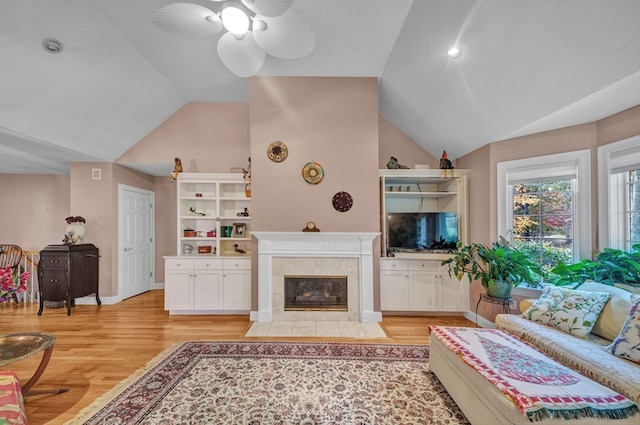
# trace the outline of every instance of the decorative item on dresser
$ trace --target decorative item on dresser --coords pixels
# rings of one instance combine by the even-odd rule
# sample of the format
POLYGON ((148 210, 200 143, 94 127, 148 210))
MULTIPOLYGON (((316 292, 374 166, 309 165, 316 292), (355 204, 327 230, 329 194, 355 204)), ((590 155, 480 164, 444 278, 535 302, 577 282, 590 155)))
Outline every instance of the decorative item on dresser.
POLYGON ((73 244, 82 243, 86 232, 85 225, 86 221, 83 217, 79 216, 70 216, 65 219, 67 223, 66 232, 63 241, 64 244, 73 244))
POLYGON ((40 251, 40 259, 38 265, 38 275, 40 306, 37 314, 41 316, 45 301, 66 301, 67 315, 71 315, 71 307, 75 305, 75 299, 95 293, 97 305, 101 304, 98 285, 99 273, 99 250, 92 244, 78 244, 76 245, 49 245, 40 251))

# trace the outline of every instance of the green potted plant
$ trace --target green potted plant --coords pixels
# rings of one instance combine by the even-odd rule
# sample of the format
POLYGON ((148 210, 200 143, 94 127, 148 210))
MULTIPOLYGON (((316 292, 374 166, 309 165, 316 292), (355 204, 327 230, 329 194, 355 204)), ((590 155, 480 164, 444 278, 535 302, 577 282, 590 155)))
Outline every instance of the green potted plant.
POLYGON ((442 261, 442 265, 448 265, 449 276, 455 275, 460 281, 466 273, 470 281, 480 280, 488 295, 497 298, 509 298, 512 288, 519 286, 523 281, 537 287, 539 283, 535 276, 544 276, 542 269, 530 260, 528 256, 507 244, 495 242, 490 246, 479 243, 464 245, 459 240, 454 255, 448 259, 442 261))
POLYGON ((594 260, 586 259, 576 263, 568 264, 561 261, 551 270, 549 279, 551 283, 557 286, 577 286, 583 283, 587 280, 591 280, 609 285, 622 284, 626 284, 631 286, 640 287, 640 244, 635 244, 629 252, 623 251, 618 249, 606 248, 601 252, 596 255, 594 260))

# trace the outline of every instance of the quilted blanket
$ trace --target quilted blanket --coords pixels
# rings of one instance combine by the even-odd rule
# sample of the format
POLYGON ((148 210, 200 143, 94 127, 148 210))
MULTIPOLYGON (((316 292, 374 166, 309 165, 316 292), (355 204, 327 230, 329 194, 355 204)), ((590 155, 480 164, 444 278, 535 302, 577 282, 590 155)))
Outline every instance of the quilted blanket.
POLYGON ((638 405, 620 394, 587 378, 551 359, 525 342, 502 330, 431 326, 431 336, 436 338, 461 359, 504 393, 531 422, 548 418, 577 419, 588 417, 596 418, 619 419, 640 416, 638 405))

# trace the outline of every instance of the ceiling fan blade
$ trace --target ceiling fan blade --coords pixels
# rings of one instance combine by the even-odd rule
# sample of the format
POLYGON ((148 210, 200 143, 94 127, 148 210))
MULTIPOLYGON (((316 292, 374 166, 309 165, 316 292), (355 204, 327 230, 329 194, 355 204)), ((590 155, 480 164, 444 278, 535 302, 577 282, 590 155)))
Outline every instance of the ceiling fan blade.
POLYGON ((302 16, 290 8, 283 15, 276 17, 268 17, 256 14, 255 21, 260 21, 266 23, 266 28, 262 30, 259 25, 254 24, 254 36, 257 44, 269 54, 279 58, 289 59, 300 58, 305 56, 312 52, 315 47, 316 41, 315 34, 310 26, 302 16))
POLYGON ((223 27, 222 22, 215 12, 205 7, 189 3, 171 3, 156 10, 152 16, 152 21, 158 28, 170 32, 195 37, 206 37, 218 35, 223 27))
POLYGON ((242 3, 251 10, 256 13, 265 16, 271 17, 280 16, 290 8, 293 0, 242 0, 242 3))
POLYGON ((267 54, 257 45, 251 32, 246 33, 240 40, 234 34, 227 32, 220 37, 217 46, 218 55, 225 66, 233 73, 241 77, 249 77, 254 75, 259 71, 263 64, 267 54))

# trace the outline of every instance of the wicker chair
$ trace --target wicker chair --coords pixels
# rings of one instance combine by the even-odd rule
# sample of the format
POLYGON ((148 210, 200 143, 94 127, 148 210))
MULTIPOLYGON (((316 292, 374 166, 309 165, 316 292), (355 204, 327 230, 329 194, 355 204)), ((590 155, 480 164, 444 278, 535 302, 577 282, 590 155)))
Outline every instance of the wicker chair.
MULTIPOLYGON (((20 246, 11 244, 0 244, 0 268, 11 267, 14 273, 19 272, 21 259, 22 259, 22 250, 20 246)), ((16 294, 13 294, 13 297, 17 304, 18 300, 16 294)))

